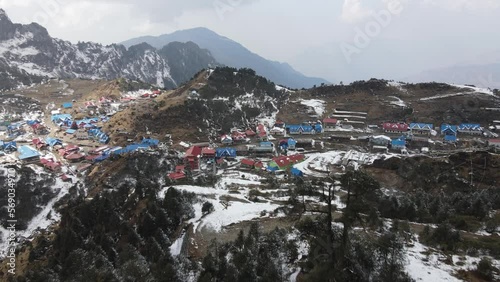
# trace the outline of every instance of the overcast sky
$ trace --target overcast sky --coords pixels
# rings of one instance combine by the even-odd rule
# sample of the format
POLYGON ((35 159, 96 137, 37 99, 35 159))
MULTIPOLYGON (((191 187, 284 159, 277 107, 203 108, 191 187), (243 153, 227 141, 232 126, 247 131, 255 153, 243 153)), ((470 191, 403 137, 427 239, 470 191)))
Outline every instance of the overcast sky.
POLYGON ((4 8, 13 21, 22 23, 37 22, 45 26, 52 36, 74 42, 83 41, 94 41, 106 44, 119 42, 142 35, 159 35, 181 29, 203 26, 241 43, 252 51, 268 59, 288 62, 302 72, 332 80, 350 80, 370 76, 391 78, 403 73, 405 75, 427 69, 469 63, 499 61, 500 39, 500 0, 269 0, 95 0, 0 0, 0 7, 4 8), (355 41, 361 37, 366 39, 360 43, 355 41), (377 20, 377 14, 386 16, 377 20))

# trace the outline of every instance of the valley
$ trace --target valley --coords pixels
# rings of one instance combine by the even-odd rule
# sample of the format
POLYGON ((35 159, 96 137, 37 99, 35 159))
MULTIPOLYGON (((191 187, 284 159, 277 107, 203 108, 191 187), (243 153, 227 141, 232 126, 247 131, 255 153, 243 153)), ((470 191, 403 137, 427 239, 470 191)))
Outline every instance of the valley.
MULTIPOLYGON (((498 278, 500 209, 497 113, 500 103, 497 91, 467 86, 436 83, 408 84, 374 79, 346 85, 326 85, 306 90, 292 90, 278 86, 249 69, 220 68, 202 70, 180 88, 168 90, 126 79, 112 80, 52 79, 43 84, 2 93, 3 119, 2 184, 8 183, 8 169, 14 168, 18 175, 16 193, 18 207, 27 207, 18 215, 16 279, 20 281, 98 280, 117 281, 142 279, 180 281, 207 281, 208 277, 231 277, 254 274, 278 281, 317 281, 323 275, 338 275, 339 279, 357 279, 354 273, 331 273, 323 267, 333 262, 363 269, 380 280, 387 266, 377 258, 390 250, 399 254, 391 262, 393 281, 483 281, 480 265, 489 264, 494 279, 498 278), (225 254, 226 270, 217 272, 211 266, 218 254, 225 254), (37 153, 28 159, 23 158, 20 148, 29 146, 37 153), (87 268, 76 268, 82 260, 91 262, 87 268), (348 263, 337 256, 343 252, 349 257, 348 263), (260 270, 244 269, 254 262, 260 270), (371 256, 370 266, 361 262, 371 256), (261 261, 252 256, 257 251, 261 261)), ((9 242, 4 221, 1 240, 3 250, 9 242)), ((3 262, 0 275, 7 278, 8 268, 3 262)))
MULTIPOLYGON (((399 282, 424 281, 500 281, 500 92, 495 87, 495 61, 434 70, 420 74, 431 82, 412 83, 373 78, 367 74, 404 73, 441 59, 430 57, 438 39, 429 40, 420 51, 390 46, 382 51, 393 56, 390 60, 376 54, 385 41, 370 35, 374 47, 356 48, 356 60, 346 65, 321 51, 323 35, 308 31, 309 40, 298 35, 302 29, 278 20, 282 14, 269 10, 273 25, 283 24, 295 34, 287 38, 275 29, 259 29, 260 19, 252 22, 252 33, 260 32, 255 39, 231 18, 246 23, 240 10, 255 4, 229 3, 230 14, 219 31, 239 27, 232 35, 260 51, 273 47, 280 58, 291 57, 303 66, 302 55, 317 59, 306 68, 340 77, 364 77, 368 79, 336 84, 300 73, 289 64, 266 59, 236 41, 201 26, 158 36, 140 36, 118 44, 62 40, 61 21, 51 26, 56 37, 39 23, 15 23, 1 7, 0 17, 0 280, 9 282, 50 281, 177 281, 181 282, 248 281, 330 282, 335 281, 384 281, 399 282), (476 76, 481 85, 453 84, 476 76), (308 49, 316 55, 299 54, 308 49)), ((136 9, 129 15, 106 14, 102 20, 109 18, 119 23, 125 15, 127 23, 103 37, 106 42, 155 30, 156 34, 165 33, 166 13, 155 5, 154 10, 141 14, 133 3, 107 3, 108 8, 92 11, 96 15, 110 7, 136 9)), ((359 25, 363 19, 382 15, 366 9, 359 1, 345 1, 338 27, 359 25)), ((186 24, 189 12, 180 8, 174 25, 191 27, 203 18, 203 8, 186 24)), ((75 22, 89 20, 83 6, 76 9, 83 17, 70 16, 75 22)), ((221 2, 212 3, 222 25, 221 2)), ((73 7, 69 2, 57 12, 65 14, 73 7)), ((98 20, 93 36, 105 30, 98 20)), ((459 19, 472 26, 475 21, 459 19)))

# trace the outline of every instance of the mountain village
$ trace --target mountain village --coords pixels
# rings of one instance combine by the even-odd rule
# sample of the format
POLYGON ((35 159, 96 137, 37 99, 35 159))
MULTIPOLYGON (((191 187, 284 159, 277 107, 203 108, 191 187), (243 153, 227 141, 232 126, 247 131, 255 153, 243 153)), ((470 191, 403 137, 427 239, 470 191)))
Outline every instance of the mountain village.
POLYGON ((372 281, 410 282, 417 281, 500 281, 500 90, 461 83, 420 82, 416 83, 377 79, 333 83, 297 72, 290 64, 264 59, 237 42, 202 27, 155 37, 136 38, 118 44, 74 43, 53 37, 39 23, 15 24, 0 7, 0 189, 0 281, 173 281, 178 282, 249 281, 287 281, 291 282, 372 281))
MULTIPOLYGON (((134 93, 124 94, 120 100, 114 101, 107 97, 101 97, 97 100, 77 102, 68 101, 61 103, 57 109, 55 102, 45 105, 46 111, 28 112, 16 115, 3 114, 0 124, 0 133, 3 137, 0 144, 2 163, 37 164, 52 172, 60 172, 60 177, 66 181, 70 179, 67 174, 76 175, 90 169, 93 164, 101 162, 111 157, 131 153, 138 150, 153 150, 159 146, 176 148, 182 156, 178 161, 178 165, 171 172, 167 172, 170 179, 178 182, 186 179, 186 168, 197 175, 204 171, 210 173, 226 167, 228 162, 238 162, 242 168, 253 169, 267 173, 283 173, 290 176, 303 176, 304 172, 293 167, 297 164, 303 162, 310 153, 328 153, 331 149, 328 144, 334 143, 345 144, 361 151, 356 154, 345 151, 336 163, 325 164, 325 170, 317 173, 329 173, 329 166, 364 165, 378 157, 384 158, 399 155, 421 154, 428 155, 461 151, 482 150, 489 148, 500 149, 500 140, 496 132, 500 127, 500 121, 492 121, 487 125, 471 123, 433 125, 428 123, 408 122, 386 122, 374 125, 366 124, 367 113, 336 109, 329 116, 300 124, 288 124, 284 121, 270 119, 256 120, 252 128, 235 128, 211 142, 193 143, 188 139, 173 145, 169 133, 160 140, 146 136, 129 139, 127 146, 114 146, 107 133, 101 131, 103 125, 116 113, 135 103, 146 103, 162 94, 160 90, 141 90, 134 93), (84 118, 77 119, 70 113, 76 113, 84 118), (64 164, 69 169, 61 170, 64 164)), ((300 100, 312 117, 321 118, 324 108, 322 100, 300 100)))

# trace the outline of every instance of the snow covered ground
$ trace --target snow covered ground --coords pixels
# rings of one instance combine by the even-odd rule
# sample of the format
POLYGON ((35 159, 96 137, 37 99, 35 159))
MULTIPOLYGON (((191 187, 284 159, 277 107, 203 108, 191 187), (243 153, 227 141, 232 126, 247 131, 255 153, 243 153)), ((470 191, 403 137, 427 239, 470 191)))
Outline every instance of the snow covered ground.
POLYGON ((469 89, 474 91, 474 93, 480 93, 488 95, 495 96, 492 90, 490 89, 477 87, 465 85, 453 84, 449 84, 452 86, 459 88, 465 89, 469 89))
POLYGON ((344 114, 359 115, 367 115, 367 113, 365 112, 361 112, 345 111, 339 111, 335 109, 334 112, 336 114, 344 114))
POLYGON ((325 111, 325 106, 326 102, 322 100, 314 99, 304 100, 306 99, 303 99, 299 100, 301 104, 312 108, 318 116, 323 116, 323 115, 325 111))
MULTIPOLYGON (((201 203, 194 204, 195 213, 195 217, 188 222, 194 223, 194 232, 199 231, 204 228, 207 228, 216 231, 220 231, 225 227, 235 223, 251 220, 263 216, 269 216, 269 212, 272 212, 280 206, 269 201, 253 202, 248 200, 249 187, 254 187, 261 184, 259 176, 248 173, 238 173, 240 172, 229 175, 225 175, 214 187, 205 187, 186 185, 172 186, 176 189, 194 193, 202 197, 201 203), (206 215, 202 215, 202 202, 207 201, 213 203, 214 211, 206 215), (240 177, 245 174, 245 179, 240 177), (237 187, 237 192, 233 190, 237 187), (228 201, 224 200, 229 197, 228 201)), ((159 192, 158 197, 164 197, 164 194, 168 188, 165 188, 159 192)))
POLYGON ((172 256, 177 256, 181 253, 182 247, 184 240, 186 234, 184 233, 183 232, 182 236, 177 239, 170 247, 170 252, 172 256))
POLYGON ((351 150, 352 151, 331 151, 324 153, 307 154, 305 160, 298 164, 294 165, 294 167, 302 171, 305 175, 317 177, 326 177, 331 170, 331 166, 345 166, 349 164, 356 163, 355 166, 366 165, 372 164, 375 160, 384 158, 386 159, 399 156, 395 154, 383 154, 363 153, 351 150))
MULTIPOLYGON (((463 281, 453 276, 456 273, 460 270, 471 270, 475 269, 478 262, 480 261, 481 257, 460 256, 454 255, 452 258, 453 264, 451 265, 444 262, 446 256, 433 250, 428 248, 419 242, 415 242, 413 246, 407 248, 406 258, 408 263, 406 269, 409 275, 418 282, 419 281, 463 281)), ((500 262, 498 261, 492 260, 494 265, 499 268, 500 262)))
POLYGON ((483 88, 468 86, 464 85, 450 84, 452 86, 463 89, 472 90, 471 92, 464 92, 448 94, 438 95, 430 97, 420 99, 421 101, 425 101, 438 99, 452 97, 456 96, 471 95, 478 95, 478 94, 482 95, 486 95, 490 96, 497 97, 493 92, 492 90, 483 88))
POLYGON ((420 100, 422 101, 426 101, 440 99, 445 98, 459 96, 475 94, 473 93, 455 93, 451 94, 446 94, 433 96, 425 98, 421 98, 420 100))
POLYGON ((418 282, 419 281, 455 281, 459 282, 460 280, 452 276, 452 267, 445 264, 439 261, 439 257, 436 255, 432 255, 428 256, 422 253, 428 249, 423 245, 417 242, 415 242, 414 246, 407 249, 406 258, 408 262, 406 269, 409 275, 418 282))
POLYGON ((275 89, 278 91, 280 91, 284 90, 286 92, 290 92, 294 93, 292 92, 295 92, 287 88, 283 87, 279 85, 275 85, 275 89))
MULTIPOLYGON (((25 238, 29 238, 38 230, 43 230, 48 228, 52 224, 60 220, 60 214, 54 210, 54 205, 64 196, 68 193, 69 189, 73 184, 64 182, 59 178, 57 178, 55 185, 51 188, 58 193, 35 217, 31 220, 25 230, 16 230, 16 235, 15 233, 17 239, 25 238)), ((9 235, 9 231, 0 225, 0 259, 6 255, 6 251, 8 247, 8 243, 7 239, 9 235)), ((75 180, 72 176, 72 181, 76 181, 75 180)))
POLYGON ((397 101, 391 101, 390 104, 395 105, 401 107, 407 107, 407 105, 404 101, 399 98, 395 96, 389 96, 389 98, 392 98, 397 101))
POLYGON ((346 118, 361 119, 365 119, 367 118, 362 116, 346 115, 342 115, 332 114, 331 117, 334 118, 346 118))
POLYGON ((130 91, 122 94, 122 97, 127 98, 132 98, 136 99, 141 97, 142 95, 147 93, 151 93, 151 90, 143 89, 141 89, 137 91, 130 91))
POLYGON ((404 85, 406 84, 402 83, 393 81, 389 81, 388 84, 388 85, 396 88, 400 91, 403 92, 407 92, 406 88, 405 90, 403 86, 404 85))

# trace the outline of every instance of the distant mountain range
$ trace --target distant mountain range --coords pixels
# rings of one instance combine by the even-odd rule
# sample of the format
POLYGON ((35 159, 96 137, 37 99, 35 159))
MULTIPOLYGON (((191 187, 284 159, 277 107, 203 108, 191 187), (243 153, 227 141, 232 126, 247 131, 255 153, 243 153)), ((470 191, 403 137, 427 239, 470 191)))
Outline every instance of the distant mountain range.
POLYGON ((106 46, 97 43, 87 42, 82 42, 75 44, 51 37, 45 28, 35 23, 27 25, 15 24, 10 20, 4 10, 0 9, 0 89, 14 88, 20 85, 28 85, 32 83, 39 82, 44 78, 73 78, 94 79, 98 78, 113 79, 122 77, 154 84, 160 87, 173 88, 192 78, 194 74, 205 68, 217 65, 215 60, 208 51, 200 48, 192 42, 167 44, 158 50, 150 45, 143 43, 126 48, 122 45, 114 44, 106 46))
POLYGON ((465 65, 443 68, 425 71, 415 75, 403 78, 404 81, 412 82, 435 81, 460 84, 472 84, 479 87, 492 88, 500 89, 500 63, 492 63, 494 64, 476 65, 465 65))
POLYGON ((308 77, 293 69, 289 64, 266 60, 262 57, 250 51, 240 44, 228 38, 222 36, 206 28, 196 28, 175 32, 171 34, 167 34, 158 36, 148 36, 131 39, 121 43, 127 47, 145 42, 158 49, 173 42, 187 42, 191 41, 203 48, 208 49, 217 62, 227 66, 238 68, 250 68, 256 71, 257 74, 261 75, 278 84, 294 88, 307 88, 329 82, 320 78, 308 77))

